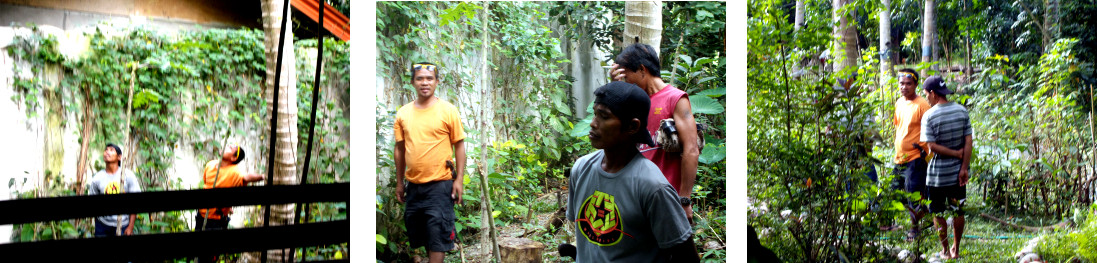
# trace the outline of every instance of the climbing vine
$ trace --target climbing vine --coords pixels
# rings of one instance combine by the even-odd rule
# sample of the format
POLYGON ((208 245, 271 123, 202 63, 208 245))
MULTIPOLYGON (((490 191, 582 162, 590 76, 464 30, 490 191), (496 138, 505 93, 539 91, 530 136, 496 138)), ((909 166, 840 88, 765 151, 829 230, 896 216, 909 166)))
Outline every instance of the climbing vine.
MULTIPOLYGON (((99 160, 99 148, 108 142, 125 143, 126 113, 130 114, 130 137, 134 170, 147 192, 194 188, 171 178, 194 175, 174 175, 175 171, 193 171, 189 168, 173 169, 190 163, 176 163, 176 151, 189 149, 202 158, 213 156, 227 138, 243 138, 263 140, 266 135, 259 124, 269 119, 262 86, 265 70, 263 32, 255 29, 183 31, 173 34, 165 34, 146 27, 112 27, 101 25, 83 33, 84 40, 65 39, 66 43, 86 41, 87 47, 77 55, 63 54, 58 49, 58 37, 32 27, 24 29, 7 50, 16 60, 16 94, 12 99, 24 106, 28 118, 35 118, 54 109, 46 106, 50 103, 62 105, 63 114, 75 116, 81 141, 88 140, 91 150, 87 152, 88 165, 77 169, 100 170, 104 165, 99 160), (61 81, 50 82, 54 70, 61 81), (133 100, 129 101, 132 80, 133 100)), ((317 125, 309 183, 349 182, 349 115, 349 55, 347 43, 333 39, 326 39, 320 105, 317 114, 317 125)), ((17 227, 15 240, 26 241, 89 237, 93 228, 87 218, 45 223, 25 224, 17 227)), ((184 232, 189 229, 182 210, 138 215, 136 227, 138 233, 184 232)), ((299 129, 307 131, 315 64, 300 58, 297 65, 301 78, 298 83, 299 129)), ((310 206, 313 221, 325 221, 346 218, 346 203, 322 203, 310 206)), ((44 196, 78 195, 81 186, 51 179, 47 190, 21 193, 19 198, 34 198, 34 192, 44 192, 44 196)), ((340 258, 348 246, 344 244, 303 250, 302 258, 340 258)), ((259 143, 250 163, 260 167, 248 167, 253 171, 261 171, 267 144, 259 143)), ((295 42, 299 58, 316 47, 315 39, 295 42)), ((298 147, 304 155, 307 133, 302 132, 298 147)))

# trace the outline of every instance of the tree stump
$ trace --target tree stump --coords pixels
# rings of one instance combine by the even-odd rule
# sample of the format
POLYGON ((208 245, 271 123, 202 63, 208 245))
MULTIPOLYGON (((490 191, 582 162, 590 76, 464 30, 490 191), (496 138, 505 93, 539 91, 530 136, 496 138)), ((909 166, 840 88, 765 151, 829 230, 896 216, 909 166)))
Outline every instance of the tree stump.
POLYGON ((542 243, 525 238, 519 238, 503 237, 499 243, 499 249, 501 258, 501 262, 508 263, 525 263, 534 262, 538 263, 542 262, 542 257, 545 247, 542 243))

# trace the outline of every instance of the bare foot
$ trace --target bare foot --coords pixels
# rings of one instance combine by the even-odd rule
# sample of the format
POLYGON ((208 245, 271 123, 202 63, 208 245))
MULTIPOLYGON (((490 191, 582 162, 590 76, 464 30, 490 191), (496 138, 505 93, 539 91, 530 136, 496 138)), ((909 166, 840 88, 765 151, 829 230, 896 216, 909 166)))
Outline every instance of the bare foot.
POLYGON ((951 246, 951 253, 950 258, 955 259, 959 258, 959 249, 958 244, 953 244, 953 246, 951 246))
POLYGON ((952 259, 951 253, 948 251, 942 250, 942 251, 938 253, 941 260, 945 260, 952 259))

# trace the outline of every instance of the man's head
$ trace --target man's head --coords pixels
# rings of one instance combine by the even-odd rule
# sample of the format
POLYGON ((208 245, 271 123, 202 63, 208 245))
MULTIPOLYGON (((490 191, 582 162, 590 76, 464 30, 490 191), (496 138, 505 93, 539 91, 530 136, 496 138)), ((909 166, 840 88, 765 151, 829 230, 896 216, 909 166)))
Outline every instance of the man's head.
POLYGON ((917 97, 916 89, 918 85, 919 77, 916 71, 912 69, 908 68, 903 68, 898 71, 899 87, 901 95, 909 100, 913 99, 917 97))
POLYGON ((426 62, 419 62, 421 63, 416 63, 411 66, 411 70, 413 85, 416 90, 419 97, 426 98, 433 96, 439 82, 438 73, 438 67, 432 63, 426 62))
POLYGON ((103 155, 103 159, 107 164, 114 163, 118 163, 121 161, 123 152, 120 147, 112 143, 108 143, 104 149, 103 155))
POLYGON ((241 146, 233 144, 231 144, 226 147, 222 153, 222 159, 229 162, 233 164, 237 164, 241 162, 245 159, 245 152, 241 146))
POLYGON ((594 116, 590 125, 591 129, 589 136, 592 146, 597 149, 604 149, 625 146, 635 148, 636 144, 643 143, 652 146, 656 146, 646 128, 650 103, 647 93, 634 84, 618 81, 614 81, 598 88, 594 93, 595 97, 594 104, 594 116))
POLYGON ((660 63, 657 51, 649 45, 640 43, 636 43, 625 47, 622 51, 615 59, 615 63, 625 70, 625 77, 622 81, 638 85, 644 85, 656 78, 660 78, 660 63))
POLYGON ((927 99, 930 105, 935 105, 942 102, 947 102, 947 95, 952 94, 952 91, 948 89, 947 85, 940 77, 936 76, 931 76, 926 79, 923 87, 927 94, 927 99))

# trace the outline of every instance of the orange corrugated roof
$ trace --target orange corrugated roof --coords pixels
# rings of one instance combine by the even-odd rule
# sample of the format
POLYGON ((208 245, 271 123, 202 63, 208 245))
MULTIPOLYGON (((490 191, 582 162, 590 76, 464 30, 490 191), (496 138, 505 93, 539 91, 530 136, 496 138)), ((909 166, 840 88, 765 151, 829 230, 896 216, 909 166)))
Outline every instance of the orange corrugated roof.
MULTIPOLYGON (((324 23, 323 27, 331 33, 344 41, 349 41, 350 36, 349 25, 349 18, 326 3, 324 5, 324 23)), ((292 0, 291 5, 299 11, 315 21, 318 21, 319 9, 318 10, 319 0, 292 0)))

